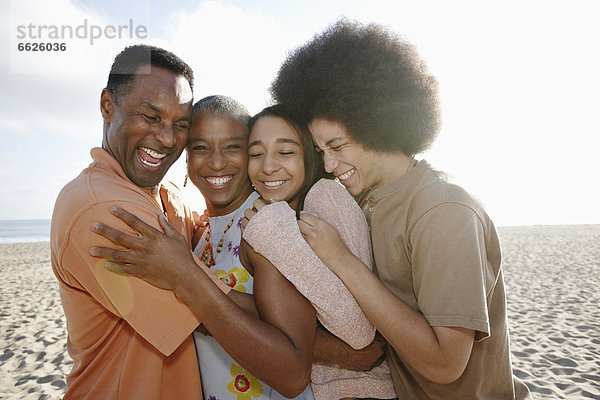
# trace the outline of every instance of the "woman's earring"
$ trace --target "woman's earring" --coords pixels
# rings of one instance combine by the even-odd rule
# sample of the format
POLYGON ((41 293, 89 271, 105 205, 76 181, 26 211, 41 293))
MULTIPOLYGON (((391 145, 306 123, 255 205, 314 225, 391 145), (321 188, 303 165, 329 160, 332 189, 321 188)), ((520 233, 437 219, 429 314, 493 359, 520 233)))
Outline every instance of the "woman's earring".
POLYGON ((183 186, 186 187, 189 176, 190 175, 186 173, 184 181, 183 186))

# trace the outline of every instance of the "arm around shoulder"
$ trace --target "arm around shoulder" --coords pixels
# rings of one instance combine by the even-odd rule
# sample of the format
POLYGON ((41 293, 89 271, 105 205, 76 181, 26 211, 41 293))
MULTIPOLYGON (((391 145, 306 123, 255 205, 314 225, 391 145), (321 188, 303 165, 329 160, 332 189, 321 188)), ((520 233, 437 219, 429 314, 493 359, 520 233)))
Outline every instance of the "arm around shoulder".
POLYGON ((301 233, 293 211, 286 203, 280 202, 263 207, 251 220, 244 233, 244 237, 252 247, 270 261, 315 307, 319 319, 326 328, 356 349, 363 348, 371 343, 375 334, 375 329, 345 286, 322 262, 305 241, 301 233))
MULTIPOLYGON (((411 307, 395 295, 364 267, 364 263, 349 252, 343 250, 338 256, 330 257, 328 265, 341 279, 350 290, 365 313, 390 344, 403 359, 424 376, 435 382, 446 383, 460 376, 468 361, 473 343, 474 331, 471 327, 456 328, 452 326, 433 327, 425 316, 411 307)), ((323 238, 322 233, 328 231, 319 228, 323 221, 309 221, 303 232, 308 231, 305 235, 310 244, 321 248, 321 252, 332 251, 331 241, 323 238)), ((448 253, 446 257, 451 257, 453 253, 448 253)))
MULTIPOLYGON (((100 203, 90 207, 80 214, 71 226, 68 242, 62 256, 62 264, 93 297, 108 310, 126 320, 136 331, 167 356, 181 344, 199 324, 192 312, 176 298, 172 292, 162 290, 136 277, 114 273, 105 268, 106 260, 93 257, 90 253, 90 247, 116 246, 107 239, 94 233, 91 228, 92 223, 100 222, 114 226, 123 231, 132 234, 132 230, 109 212, 109 205, 114 204, 100 203)), ((149 210, 133 203, 120 203, 135 212, 150 225, 158 226, 158 216, 149 210)))

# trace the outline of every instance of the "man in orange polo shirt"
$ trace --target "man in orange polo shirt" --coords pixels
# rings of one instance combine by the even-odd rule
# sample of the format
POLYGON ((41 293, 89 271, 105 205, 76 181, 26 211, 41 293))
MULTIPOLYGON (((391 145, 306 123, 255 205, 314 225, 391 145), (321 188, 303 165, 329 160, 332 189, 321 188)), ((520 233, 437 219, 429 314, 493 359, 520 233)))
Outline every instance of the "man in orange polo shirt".
MULTIPOLYGON (((62 304, 67 320, 68 338, 67 349, 74 362, 73 368, 67 379, 67 392, 64 399, 202 399, 200 377, 191 333, 200 323, 193 313, 169 291, 159 289, 138 278, 115 274, 105 269, 103 261, 92 257, 89 252, 91 246, 107 246, 110 242, 93 233, 89 226, 96 221, 110 223, 129 233, 135 232, 109 213, 109 206, 118 204, 134 212, 150 225, 159 228, 158 215, 162 214, 189 242, 193 230, 191 214, 175 187, 160 183, 168 169, 179 157, 186 144, 192 117, 192 96, 193 76, 191 68, 174 54, 155 47, 139 45, 126 48, 115 58, 106 87, 102 92, 100 106, 104 124, 102 148, 91 149, 93 162, 76 178, 64 187, 57 199, 52 219, 51 248, 53 270, 59 281, 62 304)), ((226 293, 230 289, 199 263, 219 288, 226 293)))

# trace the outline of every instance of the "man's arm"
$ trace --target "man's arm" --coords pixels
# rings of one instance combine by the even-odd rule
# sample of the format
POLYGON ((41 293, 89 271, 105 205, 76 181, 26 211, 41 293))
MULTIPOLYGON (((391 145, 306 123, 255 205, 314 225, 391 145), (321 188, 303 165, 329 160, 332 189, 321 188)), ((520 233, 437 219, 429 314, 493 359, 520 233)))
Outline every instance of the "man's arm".
POLYGON ((474 331, 470 329, 449 327, 431 327, 422 314, 414 310, 388 290, 364 264, 348 250, 333 227, 314 215, 302 212, 299 226, 306 240, 320 258, 347 286, 365 313, 378 330, 402 358, 422 375, 431 381, 442 384, 452 382, 460 377, 469 359, 474 339, 474 331))
MULTIPOLYGON (((199 321, 187 307, 177 300, 173 293, 164 291, 133 277, 115 274, 103 268, 103 263, 89 254, 90 246, 105 246, 110 245, 109 241, 93 233, 88 226, 95 221, 109 222, 116 225, 121 229, 133 232, 129 227, 111 215, 105 203, 97 203, 89 206, 82 212, 72 217, 70 225, 64 228, 67 235, 62 241, 62 247, 58 255, 65 283, 80 291, 87 292, 104 308, 125 321, 141 336, 164 355, 169 356, 184 342, 198 325, 199 321)), ((144 220, 159 226, 154 210, 134 203, 120 202, 137 211, 144 220)))
POLYGON ((228 295, 224 294, 197 264, 185 242, 169 224, 163 216, 159 216, 160 225, 167 234, 154 229, 123 209, 118 208, 111 211, 139 233, 139 237, 130 236, 102 224, 96 224, 91 227, 96 232, 127 249, 94 248, 90 250, 95 257, 110 259, 118 263, 108 263, 108 269, 137 276, 161 288, 174 291, 177 298, 189 307, 227 352, 245 368, 285 396, 294 397, 304 390, 310 376, 315 326, 314 309, 274 267, 258 254, 249 257, 254 266, 255 300, 262 320, 257 319, 237 306, 228 295))
MULTIPOLYGON (((254 317, 259 318, 258 312, 255 305, 254 296, 251 294, 239 292, 235 290, 231 290, 227 295, 237 306, 254 317)), ((200 326, 196 328, 196 331, 205 335, 212 335, 202 323, 200 326)))

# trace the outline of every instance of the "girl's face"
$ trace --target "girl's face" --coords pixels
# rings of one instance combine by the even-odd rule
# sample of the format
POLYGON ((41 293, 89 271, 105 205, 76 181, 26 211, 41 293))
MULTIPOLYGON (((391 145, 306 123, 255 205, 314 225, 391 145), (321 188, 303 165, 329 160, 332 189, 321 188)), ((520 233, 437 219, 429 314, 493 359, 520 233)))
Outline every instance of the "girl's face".
POLYGON ((248 167, 248 176, 259 193, 266 201, 287 201, 294 210, 298 207, 298 196, 305 180, 305 170, 302 145, 298 133, 284 119, 273 116, 264 116, 256 121, 250 133, 248 149, 249 158, 248 167))

